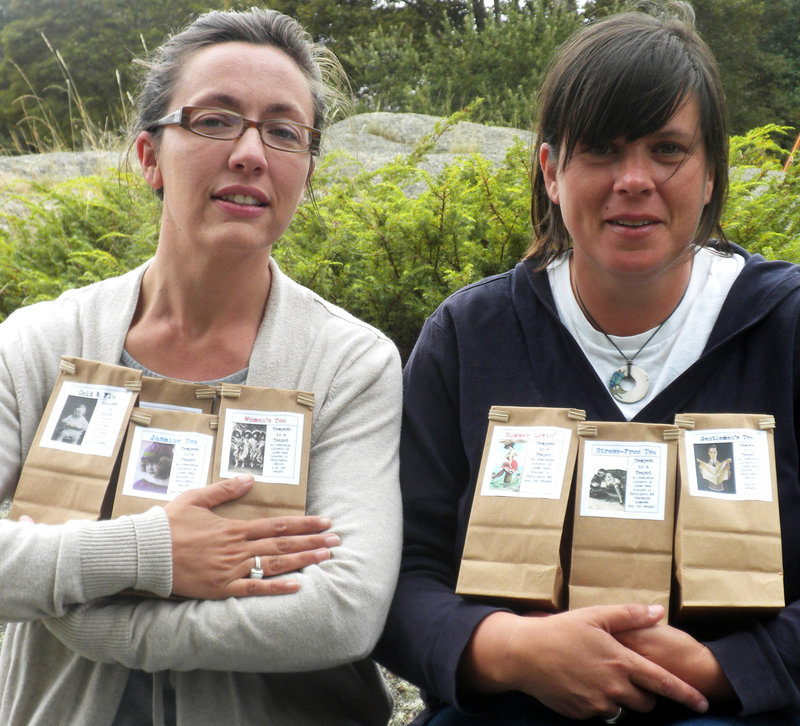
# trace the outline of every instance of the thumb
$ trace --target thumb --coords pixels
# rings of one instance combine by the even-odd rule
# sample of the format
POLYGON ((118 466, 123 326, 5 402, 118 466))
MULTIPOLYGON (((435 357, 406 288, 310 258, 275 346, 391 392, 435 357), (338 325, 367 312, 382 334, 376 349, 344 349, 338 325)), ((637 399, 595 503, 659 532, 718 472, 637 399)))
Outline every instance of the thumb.
POLYGON ((651 627, 660 621, 664 616, 664 607, 660 605, 627 604, 623 605, 603 606, 597 608, 599 617, 597 623, 611 634, 622 631, 651 627))
POLYGON ((198 489, 191 490, 186 494, 193 493, 192 504, 210 509, 225 502, 239 498, 249 491, 253 487, 254 479, 253 475, 239 475, 232 478, 220 481, 198 489))

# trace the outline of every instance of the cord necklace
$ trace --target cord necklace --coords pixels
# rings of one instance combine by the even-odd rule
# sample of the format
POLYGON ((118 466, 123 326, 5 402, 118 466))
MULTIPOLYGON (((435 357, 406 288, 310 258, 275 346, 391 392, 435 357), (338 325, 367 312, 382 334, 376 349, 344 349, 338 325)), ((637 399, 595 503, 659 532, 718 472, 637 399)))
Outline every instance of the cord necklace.
POLYGON ((582 299, 577 284, 577 280, 573 278, 572 282, 577 300, 580 308, 593 327, 600 331, 625 360, 625 364, 614 371, 609 379, 608 386, 611 395, 617 400, 623 403, 634 403, 639 401, 647 395, 649 388, 649 376, 640 366, 634 365, 634 360, 653 339, 676 311, 685 297, 688 283, 678 303, 632 356, 627 356, 597 322, 590 313, 582 299))

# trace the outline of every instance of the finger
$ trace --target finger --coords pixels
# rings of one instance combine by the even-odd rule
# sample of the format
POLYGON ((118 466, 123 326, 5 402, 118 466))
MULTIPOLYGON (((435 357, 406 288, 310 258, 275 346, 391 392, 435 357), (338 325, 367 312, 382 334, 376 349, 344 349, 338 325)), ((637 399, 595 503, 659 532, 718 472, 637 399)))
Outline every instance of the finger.
POLYGON ((189 490, 180 496, 189 503, 211 509, 219 504, 239 498, 252 488, 254 481, 253 475, 239 475, 235 477, 202 487, 189 490))
MULTIPOLYGON (((318 564, 331 558, 331 551, 327 548, 320 548, 312 551, 305 551, 287 555, 261 556, 260 563, 263 577, 272 577, 298 571, 311 565, 318 564)), ((240 570, 242 578, 248 578, 255 563, 255 557, 249 557, 240 570)))
POLYGON ((623 605, 601 606, 587 609, 594 611, 599 625, 609 633, 651 627, 660 621, 664 615, 664 609, 662 605, 625 604, 623 605))
POLYGON ((260 580, 252 579, 240 579, 232 582, 226 587, 222 597, 274 596, 296 593, 300 588, 300 584, 298 580, 287 578, 277 578, 260 580))
POLYGON ((253 520, 246 523, 246 535, 249 539, 258 540, 320 533, 329 529, 332 523, 330 518, 321 516, 308 515, 310 516, 291 516, 253 520))
POLYGON ((297 536, 286 536, 272 537, 253 541, 251 549, 263 557, 284 554, 289 554, 338 546, 341 542, 339 535, 332 533, 297 536))
POLYGON ((702 713, 708 711, 709 703, 701 692, 668 671, 642 657, 637 656, 638 666, 631 674, 630 679, 632 683, 658 696, 670 699, 684 705, 693 710, 702 713))

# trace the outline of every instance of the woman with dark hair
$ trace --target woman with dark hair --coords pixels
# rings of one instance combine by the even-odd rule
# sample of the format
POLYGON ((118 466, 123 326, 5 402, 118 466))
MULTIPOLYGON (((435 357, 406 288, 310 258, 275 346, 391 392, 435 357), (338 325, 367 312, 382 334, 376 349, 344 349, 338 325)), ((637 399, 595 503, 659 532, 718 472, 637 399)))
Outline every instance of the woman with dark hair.
POLYGON ((405 532, 401 577, 378 654, 387 667, 421 687, 429 707, 417 723, 444 724, 564 725, 592 717, 640 725, 800 724, 800 532, 794 523, 800 513, 800 274, 794 265, 766 261, 726 241, 719 224, 728 185, 727 142, 723 94, 713 58, 692 27, 691 7, 673 2, 669 14, 624 13, 584 26, 557 52, 541 91, 532 207, 534 238, 526 258, 509 272, 483 280, 454 294, 428 319, 406 368, 401 463, 405 532), (492 405, 585 409, 588 420, 671 423, 677 411, 774 413, 787 606, 777 615, 699 621, 683 630, 663 624, 663 607, 630 602, 549 614, 459 597, 454 590, 486 435, 487 413, 492 405))
POLYGON ((140 368, 150 375, 217 384, 229 383, 314 392, 315 398, 311 436, 306 516, 237 521, 214 515, 213 506, 245 494, 254 477, 242 476, 187 493, 146 513, 102 522, 70 522, 62 526, 0 521, 0 619, 10 622, 0 654, 0 723, 30 726, 90 726, 265 724, 386 724, 392 707, 377 666, 368 657, 381 631, 399 566, 401 526, 397 475, 400 410, 400 365, 395 347, 384 335, 291 281, 277 266, 269 253, 290 222, 309 184, 330 104, 335 60, 290 17, 257 7, 246 12, 209 12, 166 42, 150 62, 139 98, 134 144, 146 181, 164 200, 155 258, 135 271, 15 312, 0 328, 0 497, 11 495, 64 354, 140 368), (131 588, 155 595, 151 598, 120 595, 131 588))

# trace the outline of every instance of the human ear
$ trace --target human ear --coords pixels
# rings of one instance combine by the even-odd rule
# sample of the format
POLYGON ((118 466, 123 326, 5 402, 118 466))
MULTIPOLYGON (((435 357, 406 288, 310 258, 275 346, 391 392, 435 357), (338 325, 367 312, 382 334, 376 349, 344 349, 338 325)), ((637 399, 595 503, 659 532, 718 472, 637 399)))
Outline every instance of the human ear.
POLYGON ((713 167, 709 166, 707 173, 707 177, 705 185, 705 190, 704 205, 706 205, 710 202, 713 192, 715 184, 715 171, 713 167))
POLYGON ((557 176, 557 171, 558 159, 551 146, 547 143, 542 143, 539 150, 539 162, 543 177, 545 182, 545 186, 548 196, 553 204, 559 205, 559 190, 557 176))
POLYGON ((158 163, 157 148, 154 138, 150 132, 144 131, 139 134, 136 140, 136 149, 138 158, 143 172, 143 176, 147 183, 155 190, 162 188, 163 184, 163 178, 160 171, 158 163))

